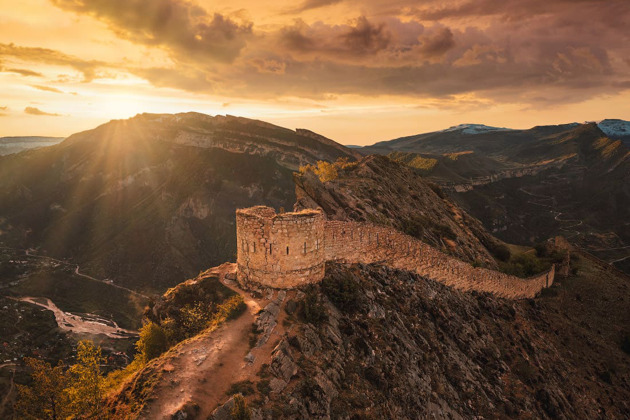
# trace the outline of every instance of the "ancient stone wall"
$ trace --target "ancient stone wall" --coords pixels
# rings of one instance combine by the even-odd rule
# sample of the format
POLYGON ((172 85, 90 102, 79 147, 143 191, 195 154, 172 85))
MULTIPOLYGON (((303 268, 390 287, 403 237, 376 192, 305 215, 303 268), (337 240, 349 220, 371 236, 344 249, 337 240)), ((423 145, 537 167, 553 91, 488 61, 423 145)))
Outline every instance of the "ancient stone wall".
POLYGON ((317 210, 277 214, 272 208, 262 206, 237 210, 237 262, 240 282, 250 281, 274 288, 290 288, 320 281, 324 274, 325 264, 325 255, 323 243, 325 218, 322 212, 317 210))
POLYGON ((237 211, 237 221, 239 281, 243 283, 252 282, 276 288, 290 288, 305 284, 318 282, 324 277, 325 261, 336 261, 348 263, 379 263, 396 268, 414 272, 460 290, 473 290, 492 293, 501 297, 517 299, 535 297, 544 287, 548 287, 554 282, 554 267, 549 271, 527 279, 523 279, 495 271, 473 266, 439 251, 417 239, 390 228, 364 223, 337 221, 326 221, 322 211, 310 210, 301 212, 276 214, 273 209, 261 206, 237 211))
POLYGON ((554 282, 554 267, 549 271, 527 279, 523 279, 495 271, 473 266, 441 252, 417 239, 390 228, 364 223, 336 221, 327 221, 325 227, 325 240, 326 260, 344 262, 381 263, 390 267, 412 271, 460 290, 473 290, 492 293, 498 296, 515 299, 535 297, 544 287, 548 287, 554 282))

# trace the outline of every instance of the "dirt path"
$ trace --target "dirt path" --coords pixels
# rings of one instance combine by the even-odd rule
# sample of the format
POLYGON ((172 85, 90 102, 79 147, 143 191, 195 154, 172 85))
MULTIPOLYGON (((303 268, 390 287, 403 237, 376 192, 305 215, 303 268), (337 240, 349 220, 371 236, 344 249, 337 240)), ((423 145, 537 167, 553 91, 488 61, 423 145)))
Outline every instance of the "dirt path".
POLYGON ((224 284, 243 296, 248 309, 237 319, 224 323, 216 330, 199 335, 176 346, 172 355, 166 356, 162 367, 162 377, 154 392, 152 400, 139 418, 154 420, 167 419, 187 402, 193 402, 199 405, 200 411, 197 418, 204 419, 220 404, 228 399, 226 393, 233 383, 254 377, 263 363, 269 363, 271 352, 278 341, 277 334, 283 333, 281 327, 276 329, 274 336, 262 346, 250 350, 255 359, 251 363, 244 360, 250 351, 249 338, 257 313, 271 301, 267 299, 256 299, 236 286, 235 284, 224 279, 224 274, 235 270, 235 264, 229 264, 220 275, 224 284))

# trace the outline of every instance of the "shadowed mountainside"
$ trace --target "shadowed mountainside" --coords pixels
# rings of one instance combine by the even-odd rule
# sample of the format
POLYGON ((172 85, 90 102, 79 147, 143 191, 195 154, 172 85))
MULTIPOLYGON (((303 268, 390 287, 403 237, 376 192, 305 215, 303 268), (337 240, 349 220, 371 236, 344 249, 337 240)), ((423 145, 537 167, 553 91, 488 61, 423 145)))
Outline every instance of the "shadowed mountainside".
POLYGON ((362 150, 368 152, 387 153, 392 158, 412 167, 424 176, 443 186, 460 206, 483 222, 484 226, 503 240, 514 243, 529 244, 557 235, 567 236, 574 243, 587 249, 623 269, 630 270, 630 255, 627 247, 630 239, 630 151, 621 141, 609 138, 596 123, 535 127, 529 130, 489 130, 478 132, 467 132, 463 129, 424 134, 375 144, 362 150))
POLYGON ((37 247, 55 257, 73 259, 84 270, 98 278, 111 278, 130 287, 161 289, 210 266, 235 259, 234 209, 263 203, 275 207, 290 207, 295 199, 291 172, 303 164, 343 157, 354 159, 355 153, 332 141, 306 130, 293 131, 262 122, 240 118, 187 113, 174 115, 143 114, 128 120, 112 121, 95 129, 73 135, 59 145, 0 158, 0 241, 21 248, 37 247))

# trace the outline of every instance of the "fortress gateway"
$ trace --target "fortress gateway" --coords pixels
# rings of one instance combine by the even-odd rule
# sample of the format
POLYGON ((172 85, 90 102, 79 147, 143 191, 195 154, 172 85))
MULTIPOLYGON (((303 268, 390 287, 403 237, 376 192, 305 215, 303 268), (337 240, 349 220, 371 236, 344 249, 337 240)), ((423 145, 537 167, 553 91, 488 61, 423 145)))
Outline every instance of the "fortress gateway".
POLYGON ((393 229, 366 223, 327 220, 321 209, 277 214, 271 207, 258 206, 236 211, 237 230, 237 255, 238 279, 241 284, 253 283, 272 288, 287 289, 321 281, 325 274, 325 262, 330 261, 349 263, 379 263, 395 268, 414 272, 460 290, 474 290, 493 293, 498 296, 517 299, 535 297, 544 287, 548 287, 554 282, 555 266, 547 272, 525 279, 520 278, 484 268, 476 267, 443 253, 415 238, 393 229))

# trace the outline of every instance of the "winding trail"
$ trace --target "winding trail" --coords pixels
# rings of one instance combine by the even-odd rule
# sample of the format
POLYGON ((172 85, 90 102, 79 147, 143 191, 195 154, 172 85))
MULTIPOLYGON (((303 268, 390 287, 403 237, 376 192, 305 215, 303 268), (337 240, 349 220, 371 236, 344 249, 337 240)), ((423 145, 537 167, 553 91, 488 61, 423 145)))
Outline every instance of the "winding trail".
POLYGON ((199 405, 200 410, 196 418, 206 419, 218 405, 227 400, 226 393, 232 384, 254 377, 264 363, 268 363, 273 349, 279 340, 277 336, 285 333, 279 322, 273 334, 275 339, 270 339, 263 345, 250 349, 250 333, 257 314, 271 301, 267 299, 257 299, 241 289, 232 281, 226 279, 224 274, 236 272, 236 264, 228 263, 216 268, 223 284, 243 296, 248 309, 238 318, 221 324, 217 329, 205 332, 181 343, 176 346, 160 359, 160 365, 156 369, 161 370, 162 376, 159 383, 154 390, 151 400, 139 418, 150 420, 171 419, 173 414, 186 403, 191 401, 199 405), (248 362, 244 359, 250 352, 254 357, 254 362, 248 362))

